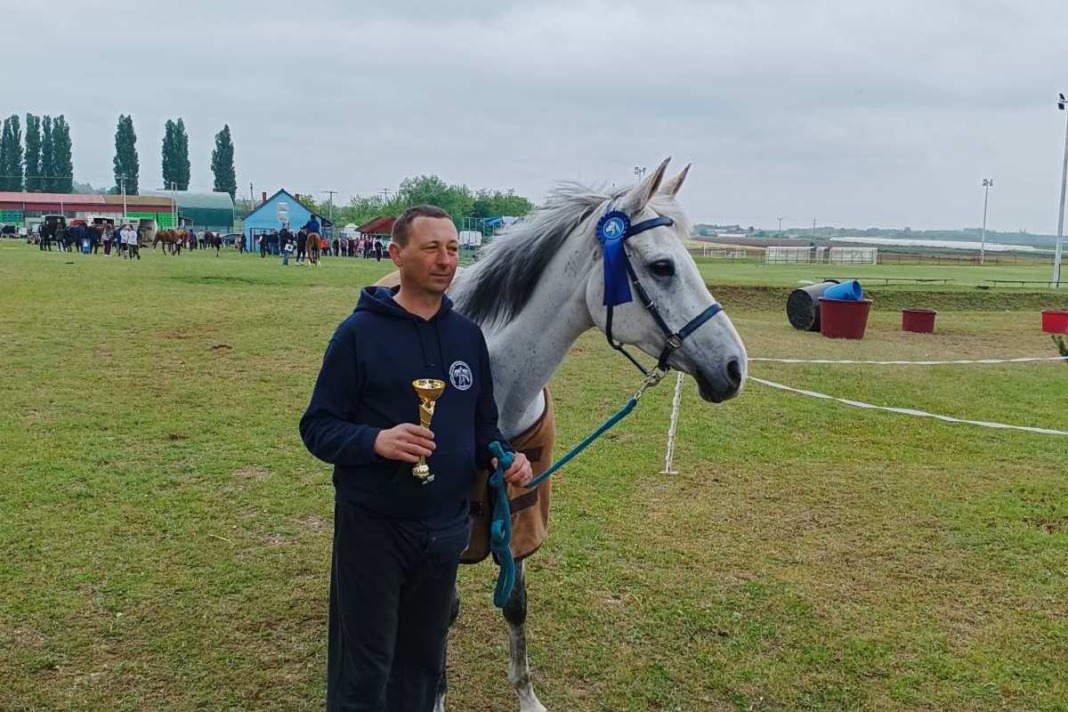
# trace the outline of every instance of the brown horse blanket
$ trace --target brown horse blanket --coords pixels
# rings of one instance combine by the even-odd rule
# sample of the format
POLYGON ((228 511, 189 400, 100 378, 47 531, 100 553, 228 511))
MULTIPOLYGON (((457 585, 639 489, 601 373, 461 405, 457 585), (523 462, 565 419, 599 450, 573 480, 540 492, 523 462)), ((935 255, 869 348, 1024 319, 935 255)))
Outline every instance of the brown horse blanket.
MULTIPOLYGON (((532 554, 541 546, 548 534, 551 494, 551 478, 532 490, 507 484, 512 524, 511 550, 514 558, 520 560, 532 554)), ((494 490, 488 486, 489 472, 481 471, 476 473, 470 496, 470 504, 473 527, 470 544, 462 556, 462 563, 478 563, 489 555, 490 526, 492 519, 494 490)), ((524 453, 530 461, 535 478, 551 466, 555 431, 555 422, 550 392, 545 390, 546 409, 538 421, 525 432, 509 441, 513 449, 524 453)), ((393 287, 399 285, 399 274, 394 272, 380 279, 374 286, 393 287)))
MULTIPOLYGON (((506 483, 511 512, 512 536, 510 548, 515 559, 520 560, 532 554, 541 546, 548 534, 551 494, 551 478, 532 490, 506 483)), ((488 486, 489 473, 481 470, 476 475, 470 498, 471 515, 473 526, 470 544, 461 559, 463 563, 479 563, 490 553, 490 528, 493 512, 493 499, 497 492, 488 486)), ((551 398, 547 389, 545 395, 546 409, 537 422, 525 432, 509 441, 516 452, 523 452, 530 461, 535 478, 551 466, 555 429, 555 423, 551 398)))

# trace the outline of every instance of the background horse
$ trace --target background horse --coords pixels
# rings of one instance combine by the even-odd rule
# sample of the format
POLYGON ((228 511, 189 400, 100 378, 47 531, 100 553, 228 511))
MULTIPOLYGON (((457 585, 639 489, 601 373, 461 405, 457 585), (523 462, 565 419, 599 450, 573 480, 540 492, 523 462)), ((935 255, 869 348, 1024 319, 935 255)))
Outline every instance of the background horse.
POLYGON ((157 232, 153 241, 153 250, 158 244, 162 243, 164 252, 168 252, 173 255, 180 254, 181 248, 185 243, 188 236, 186 231, 182 230, 177 230, 168 228, 157 232))
MULTIPOLYGON (((747 364, 746 349, 725 313, 715 313, 716 304, 683 241, 689 237, 690 224, 674 199, 687 176, 688 167, 670 181, 664 181, 668 160, 637 186, 607 194, 566 183, 549 196, 547 203, 481 250, 478 261, 458 274, 449 293, 458 311, 478 323, 486 337, 491 363, 501 432, 512 441, 527 439, 533 433, 545 430, 551 443, 552 411, 544 388, 578 338, 592 327, 663 361, 672 368, 694 376, 703 400, 717 403, 737 395, 743 386, 747 364), (605 287, 602 249, 596 235, 599 220, 610 210, 624 211, 633 224, 657 218, 668 218, 627 240, 625 250, 636 276, 649 295, 666 327, 638 300, 613 307, 611 319, 604 303, 605 287), (697 318, 712 314, 673 350, 666 349, 665 327, 677 334, 697 318)), ((526 651, 526 583, 523 560, 518 558, 514 590, 503 611, 509 630, 509 679, 520 700, 520 712, 547 712, 534 693, 526 651)), ((547 514, 551 488, 548 480, 531 493, 521 487, 510 492, 509 499, 522 496, 547 514)), ((443 673, 435 710, 443 712, 447 682, 443 673)), ((515 551, 515 541, 530 538, 513 529, 513 552, 521 556, 532 552, 515 551)), ((453 604, 453 622, 459 611, 459 590, 453 604)), ((551 452, 531 460, 552 461, 551 452)))
POLYGON ((314 232, 307 234, 306 243, 307 258, 309 262, 318 266, 320 265, 319 261, 321 244, 321 234, 314 232))
POLYGON ((202 240, 204 245, 209 248, 214 248, 216 251, 216 256, 219 256, 223 241, 221 234, 216 234, 210 231, 206 231, 203 236, 202 240))

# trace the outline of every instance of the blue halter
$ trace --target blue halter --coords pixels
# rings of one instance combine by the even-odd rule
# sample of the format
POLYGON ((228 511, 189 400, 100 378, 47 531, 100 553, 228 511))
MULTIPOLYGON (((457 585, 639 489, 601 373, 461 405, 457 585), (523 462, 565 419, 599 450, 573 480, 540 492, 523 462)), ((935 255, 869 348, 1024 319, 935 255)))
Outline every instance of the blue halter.
POLYGON ((632 225, 627 214, 610 208, 597 224, 597 236, 602 245, 604 254, 604 304, 607 308, 605 333, 610 346, 624 355, 647 377, 652 375, 612 336, 613 306, 632 302, 631 286, 638 295, 640 302, 651 315, 665 337, 665 345, 658 359, 657 369, 664 373, 667 369, 667 363, 672 353, 681 347, 684 340, 722 310, 722 305, 714 303, 692 319, 677 332, 673 332, 667 324, 656 305, 642 285, 630 261, 625 248, 626 240, 645 231, 659 227, 675 225, 673 219, 665 216, 659 216, 632 225))

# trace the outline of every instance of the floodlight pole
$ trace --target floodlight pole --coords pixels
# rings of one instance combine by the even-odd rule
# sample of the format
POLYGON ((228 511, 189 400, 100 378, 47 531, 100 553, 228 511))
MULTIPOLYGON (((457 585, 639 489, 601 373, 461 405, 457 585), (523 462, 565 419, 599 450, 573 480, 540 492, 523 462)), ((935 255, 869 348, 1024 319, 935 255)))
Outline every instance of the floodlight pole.
POLYGON ((986 234, 987 212, 989 187, 993 186, 993 179, 983 179, 982 184, 985 192, 984 199, 983 224, 982 223, 981 244, 979 263, 981 266, 985 263, 985 248, 986 234))
POLYGON ((644 176, 646 172, 646 167, 642 166, 635 166, 633 171, 639 181, 641 181, 644 176))
MULTIPOLYGON (((1062 256, 1062 243, 1064 223, 1066 184, 1068 180, 1068 116, 1066 116, 1065 150, 1062 168, 1062 185, 1061 189, 1057 236, 1055 248, 1053 282, 1054 288, 1059 288, 1062 256)), ((1064 94, 1059 94, 1058 108, 1063 111, 1067 108, 1064 94)))
POLYGON ((322 191, 329 194, 329 221, 333 224, 333 217, 332 213, 333 205, 333 195, 340 191, 332 190, 322 191))
POLYGON ((125 185, 126 181, 126 175, 122 174, 120 177, 120 181, 121 189, 123 200, 123 222, 127 221, 128 208, 127 210, 126 189, 125 185))

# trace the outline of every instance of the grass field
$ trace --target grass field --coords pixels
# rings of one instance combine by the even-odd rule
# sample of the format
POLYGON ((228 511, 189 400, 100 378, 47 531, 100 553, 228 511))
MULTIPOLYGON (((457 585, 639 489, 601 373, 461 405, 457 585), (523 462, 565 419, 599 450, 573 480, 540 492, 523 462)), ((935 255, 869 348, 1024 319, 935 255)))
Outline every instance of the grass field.
MULTIPOLYGON (((1052 267, 1048 265, 987 265, 983 266, 882 264, 878 265, 790 264, 767 264, 761 261, 698 258, 702 273, 710 284, 779 286, 784 287, 796 287, 804 281, 817 282, 827 278, 838 279, 856 278, 863 284, 866 278, 874 280, 927 279, 950 280, 946 285, 936 285, 940 291, 974 290, 981 285, 989 288, 991 280, 1019 280, 1033 282, 1052 280, 1052 267)), ((929 285, 896 285, 910 289, 931 289, 929 285)), ((1033 290, 1041 286, 1044 292, 1049 290, 1045 285, 1023 285, 1033 290)), ((1006 285, 1018 291, 1022 285, 1006 285)))
MULTIPOLYGON (((739 398, 719 407, 701 403, 690 381, 683 400, 675 476, 659 476, 672 394, 667 384, 647 395, 634 415, 557 476, 552 537, 530 563, 530 652, 540 698, 552 712, 711 710, 1067 710, 1068 695, 1068 438, 965 427, 843 407, 750 385, 739 398)), ((196 253, 170 258, 148 252, 142 262, 46 253, 18 243, 1 243, 0 271, 0 710, 317 710, 324 688, 328 567, 332 512, 329 468, 306 454, 296 429, 332 328, 352 309, 359 288, 387 270, 386 264, 328 260, 322 269, 281 268, 277 261, 196 253)), ((1039 331, 1038 309, 1066 305, 1047 292, 879 289, 866 339, 845 344, 789 329, 782 306, 786 288, 747 289, 741 279, 719 295, 754 356, 898 359, 1055 355, 1050 339, 1039 331), (936 335, 900 333, 898 303, 919 298, 939 309, 936 335)), ((797 366, 754 363, 753 375, 844 397, 983 420, 1068 429, 1068 367, 1058 364, 952 367, 797 366)), ((504 625, 490 604, 495 568, 482 564, 462 570, 464 609, 452 640, 450 710, 517 710, 507 679, 504 625)), ((582 339, 553 382, 560 445, 574 443, 623 403, 637 383, 629 366, 593 334, 582 339)))

